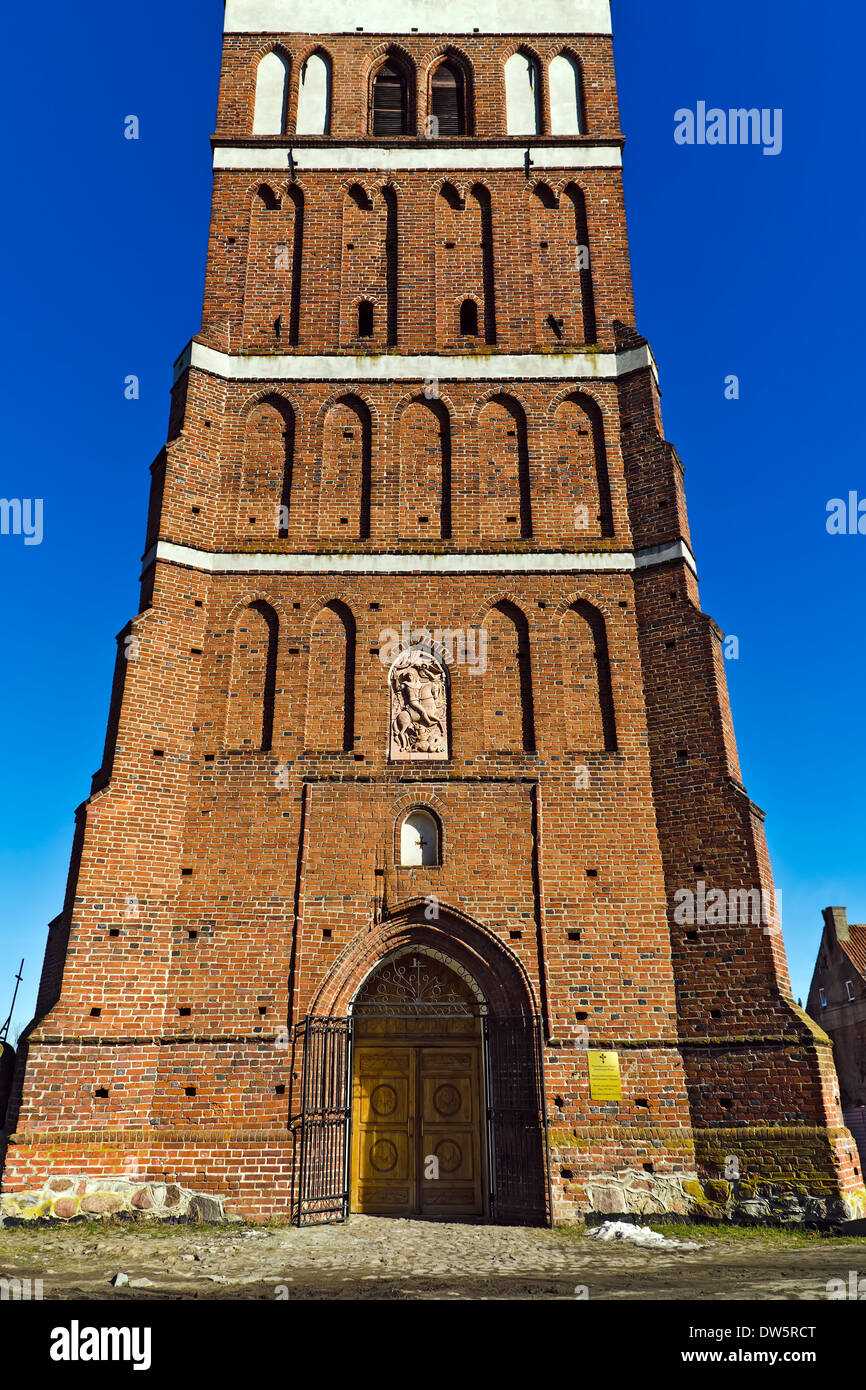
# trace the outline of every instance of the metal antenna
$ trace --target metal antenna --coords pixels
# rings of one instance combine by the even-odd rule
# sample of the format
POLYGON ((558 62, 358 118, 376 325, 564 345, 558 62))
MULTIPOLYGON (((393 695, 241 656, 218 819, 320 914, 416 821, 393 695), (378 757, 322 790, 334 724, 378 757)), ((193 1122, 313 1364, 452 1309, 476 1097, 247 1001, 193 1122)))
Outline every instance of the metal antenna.
POLYGON ((5 1041, 7 1037, 9 1028, 14 1010, 19 986, 22 979, 24 961, 23 957, 16 978, 15 987, 9 1013, 6 1020, 0 1028, 0 1041, 5 1041))

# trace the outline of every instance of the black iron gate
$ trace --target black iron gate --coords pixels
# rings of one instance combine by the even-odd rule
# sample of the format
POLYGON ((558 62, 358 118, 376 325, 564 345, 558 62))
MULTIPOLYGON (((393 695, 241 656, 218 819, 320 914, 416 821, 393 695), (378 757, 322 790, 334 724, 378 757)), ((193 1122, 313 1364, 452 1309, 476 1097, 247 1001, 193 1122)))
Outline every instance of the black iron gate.
POLYGON ((352 1020, 348 1018, 307 1017, 296 1029, 295 1047, 302 1050, 302 1071, 299 1113, 293 1121, 299 1134, 298 1157, 298 1193, 293 1216, 298 1226, 344 1221, 349 1214, 349 1170, 351 1107, 351 1060, 352 1020))
POLYGON ((497 1018, 489 1015, 484 1021, 486 1056, 490 1217, 499 1224, 522 1225, 551 1224, 551 1209, 546 1102, 545 1098, 540 1020, 536 1017, 497 1018))
MULTIPOLYGON (((501 1224, 526 1225, 550 1224, 551 1212, 547 1125, 540 1022, 536 1017, 499 1018, 483 1016, 490 1219, 501 1224)), ((351 1131, 353 1019, 308 1017, 296 1029, 295 1046, 302 1051, 300 1110, 292 1122, 298 1133, 298 1193, 293 1215, 298 1226, 344 1221, 349 1215, 351 1131)))

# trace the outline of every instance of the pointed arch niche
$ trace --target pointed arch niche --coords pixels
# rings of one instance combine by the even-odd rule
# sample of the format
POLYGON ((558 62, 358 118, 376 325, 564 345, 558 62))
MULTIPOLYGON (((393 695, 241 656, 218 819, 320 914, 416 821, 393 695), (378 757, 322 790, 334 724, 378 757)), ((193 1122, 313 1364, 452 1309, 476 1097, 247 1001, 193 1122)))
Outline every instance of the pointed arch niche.
POLYGON ((575 56, 563 51, 551 60, 548 70, 548 84, 551 133, 557 135, 580 135, 584 133, 582 78, 580 64, 575 56))
POLYGON ((508 135, 541 134, 541 89, 540 66, 535 56, 521 49, 507 60, 504 72, 506 116, 506 130, 508 135))
POLYGON ((408 403, 401 413, 399 424, 400 472, 399 537, 409 539, 449 539, 451 535, 451 424, 448 410, 441 401, 417 399, 408 403))
POLYGON ((596 401, 578 391, 569 395, 555 408, 552 425, 551 458, 547 501, 549 521, 547 529, 550 536, 589 540, 598 537, 611 537, 614 532, 606 440, 603 414, 596 401))
POLYGON ((231 672, 225 726, 225 745, 227 749, 246 752, 269 751, 272 746, 279 623, 276 611, 264 600, 256 600, 240 611, 235 621, 232 637, 231 672))
POLYGON ((317 532, 320 538, 351 541, 368 539, 370 534, 372 425, 369 409, 359 397, 348 395, 328 407, 323 421, 317 532))
POLYGON ((503 600, 494 605, 485 618, 487 665, 483 677, 484 740, 489 751, 535 753, 534 709, 528 624, 524 613, 509 600, 503 600))
POLYGON ((560 638, 563 668, 564 713, 568 748, 577 752, 615 752, 618 746, 606 626, 603 614, 591 604, 583 600, 575 600, 562 616, 560 623, 560 638))
POLYGON ((330 57, 322 50, 317 49, 301 63, 298 82, 296 134, 325 135, 330 133, 332 65, 330 57))
POLYGON ((530 495, 530 477, 526 417, 522 405, 512 397, 500 393, 488 401, 479 412, 476 428, 480 483, 480 533, 483 538, 529 538, 533 535, 530 495))
POLYGON ((285 130, 290 67, 288 56, 277 50, 272 50, 263 56, 257 67, 253 125, 253 135, 283 134, 285 130))
POLYGON ((238 539, 270 539, 287 536, 291 503, 295 432, 295 414, 289 402, 278 396, 271 396, 253 406, 245 421, 243 454, 237 520, 238 539))
POLYGON ((253 196, 249 224, 249 245, 244 292, 243 329, 245 345, 271 352, 298 345, 299 328, 305 204, 303 191, 295 184, 284 194, 263 183, 253 196))
POLYGON ((354 746, 354 702, 356 646, 356 624, 351 610, 338 599, 326 604, 315 617, 311 626, 305 728, 305 748, 312 751, 335 753, 351 753, 354 746))

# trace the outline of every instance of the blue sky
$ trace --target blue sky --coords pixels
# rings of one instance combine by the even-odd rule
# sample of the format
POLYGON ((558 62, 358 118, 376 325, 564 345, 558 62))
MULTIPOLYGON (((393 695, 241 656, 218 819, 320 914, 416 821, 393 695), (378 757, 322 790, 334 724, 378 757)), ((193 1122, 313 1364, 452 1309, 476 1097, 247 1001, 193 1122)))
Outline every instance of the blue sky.
MULTIPOLYGON (((626 151, 626 187, 639 328, 652 342, 661 369, 666 431, 683 458, 704 607, 741 646, 728 671, 744 776, 751 795, 767 812, 769 843, 779 884, 795 994, 806 995, 825 905, 847 904, 852 920, 866 920, 864 670, 861 592, 866 536, 830 537, 825 526, 827 500, 866 490, 863 411, 857 404, 864 307, 860 71, 866 26, 862 7, 836 7, 829 16, 803 0, 729 0, 724 6, 613 0, 626 151), (674 142, 674 112, 704 100, 709 106, 783 109, 784 146, 779 157, 765 157, 759 148, 683 147, 674 142), (740 400, 725 400, 725 378, 740 377, 740 400)), ((13 6, 4 21, 9 56, 1 95, 7 214, 0 224, 0 254, 6 272, 0 389, 5 430, 0 496, 44 499, 44 541, 38 547, 0 536, 0 626, 5 660, 0 705, 4 737, 0 839, 0 1022, 5 1015, 18 960, 27 957, 16 1027, 32 1013, 47 924, 61 907, 75 809, 101 760, 116 634, 136 610, 150 463, 165 439, 171 364, 199 323, 210 195, 209 145, 216 100, 222 7, 218 0, 152 0, 138 7, 91 0, 85 12, 52 0, 46 7, 13 6), (129 113, 141 118, 141 140, 124 141, 122 124, 129 113), (124 378, 140 376, 140 400, 124 400, 124 378)))

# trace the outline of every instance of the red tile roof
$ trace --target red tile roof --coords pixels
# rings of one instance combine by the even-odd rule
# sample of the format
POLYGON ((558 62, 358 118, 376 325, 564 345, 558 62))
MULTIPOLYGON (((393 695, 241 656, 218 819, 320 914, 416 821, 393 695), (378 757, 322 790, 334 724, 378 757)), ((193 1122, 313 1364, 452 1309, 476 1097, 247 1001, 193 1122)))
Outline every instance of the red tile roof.
POLYGON ((849 924, 850 940, 839 942, 846 954, 864 978, 866 978, 866 924, 849 924))

